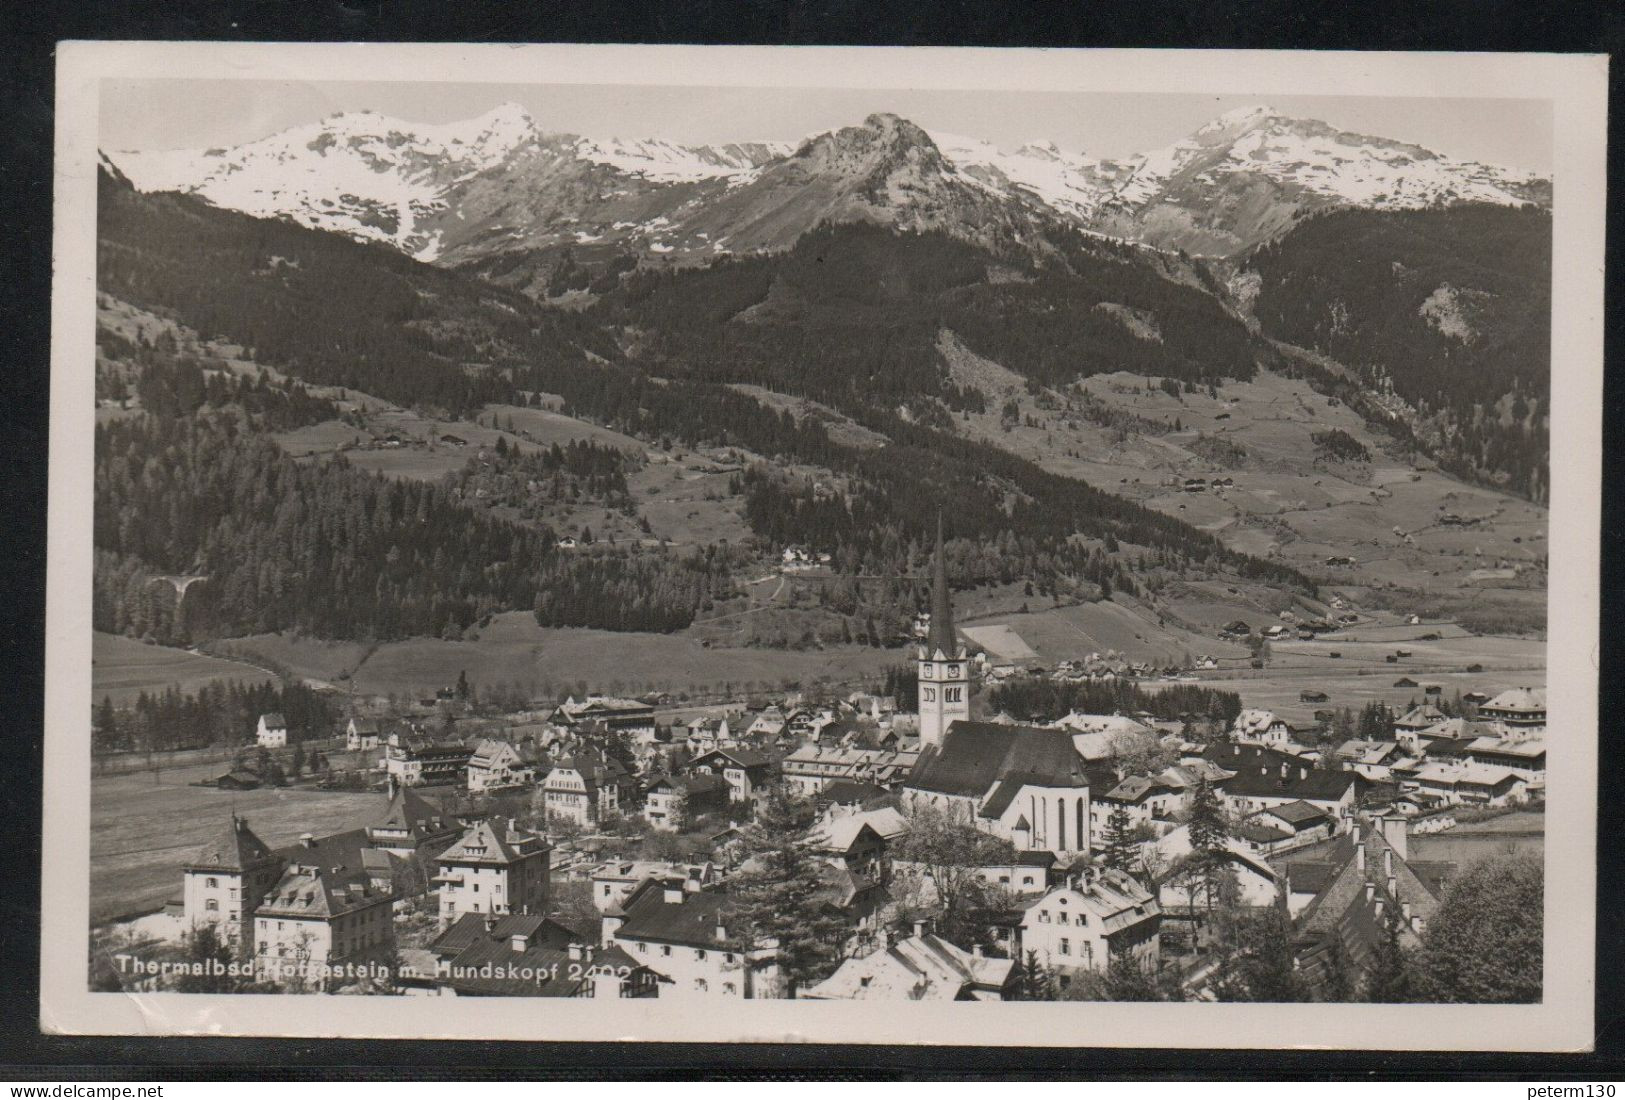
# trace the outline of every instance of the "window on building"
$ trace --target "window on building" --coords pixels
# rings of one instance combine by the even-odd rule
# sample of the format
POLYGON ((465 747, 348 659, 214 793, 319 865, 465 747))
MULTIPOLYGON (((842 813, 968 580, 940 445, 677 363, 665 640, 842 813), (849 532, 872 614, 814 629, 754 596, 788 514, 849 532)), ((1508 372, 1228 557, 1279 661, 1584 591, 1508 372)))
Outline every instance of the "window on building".
POLYGON ((218 879, 214 877, 208 877, 206 880, 206 884, 207 888, 218 888, 218 879))
POLYGON ((697 948, 696 951, 696 960, 703 961, 707 959, 707 953, 705 949, 697 948))
POLYGON ((646 943, 639 942, 636 947, 640 953, 647 953, 648 947, 646 943))
POLYGON ((1039 913, 1039 923, 1051 923, 1051 913, 1047 910, 1041 910, 1039 913))
POLYGON ((708 990, 708 984, 707 980, 703 978, 695 979, 695 990, 703 992, 708 990))
POLYGON ((1059 924, 1064 925, 1069 924, 1069 918, 1067 912, 1060 912, 1057 919, 1059 924))
POLYGON ((205 907, 206 911, 218 911, 219 908, 217 900, 210 899, 206 901, 205 907))
POLYGON ((730 952, 725 952, 723 955, 723 959, 724 963, 732 964, 734 961, 734 955, 730 952))
POLYGON ((1064 937, 1059 939, 1059 953, 1063 955, 1070 955, 1070 940, 1064 937))
POLYGON ((726 982, 723 986, 723 993, 729 995, 733 995, 737 994, 737 988, 734 982, 726 982))

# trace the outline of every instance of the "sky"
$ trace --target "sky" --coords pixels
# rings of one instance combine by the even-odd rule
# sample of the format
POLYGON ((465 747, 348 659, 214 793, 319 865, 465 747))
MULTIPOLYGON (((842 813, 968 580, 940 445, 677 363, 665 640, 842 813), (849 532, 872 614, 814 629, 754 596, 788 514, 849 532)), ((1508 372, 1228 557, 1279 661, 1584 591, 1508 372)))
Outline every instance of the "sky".
POLYGON ((368 109, 409 122, 445 122, 475 117, 508 100, 522 104, 544 130, 608 137, 656 137, 687 144, 745 140, 793 140, 861 121, 867 114, 888 110, 931 130, 985 139, 1007 150, 1038 138, 1096 157, 1123 157, 1171 144, 1225 111, 1265 104, 1289 116, 1318 119, 1340 129, 1417 144, 1448 156, 1549 174, 1552 155, 1552 113, 1549 101, 1526 99, 1471 99, 1328 96, 1266 96, 1073 92, 761 88, 580 84, 526 84, 147 79, 103 81, 99 144, 109 150, 230 147, 342 111, 368 109))

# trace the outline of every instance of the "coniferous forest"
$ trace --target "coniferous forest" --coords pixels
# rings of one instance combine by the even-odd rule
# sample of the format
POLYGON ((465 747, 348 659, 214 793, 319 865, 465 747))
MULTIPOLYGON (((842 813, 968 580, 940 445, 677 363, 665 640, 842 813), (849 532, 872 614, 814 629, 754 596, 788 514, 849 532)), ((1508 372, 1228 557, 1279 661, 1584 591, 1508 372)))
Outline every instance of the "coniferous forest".
MULTIPOLYGON (((212 208, 182 195, 138 195, 119 179, 103 177, 100 276, 104 292, 243 348, 289 381, 208 371, 173 347, 103 334, 103 355, 129 367, 104 379, 139 398, 142 414, 98 430, 97 626, 171 641, 286 629, 334 638, 456 637, 494 611, 533 609, 542 624, 672 632, 734 593, 742 548, 685 553, 635 544, 562 554, 548 525, 549 502, 589 500, 635 517, 627 455, 587 444, 543 452, 485 451, 440 483, 389 482, 334 459, 293 461, 266 434, 334 418, 334 408, 303 385, 349 386, 437 416, 471 412, 492 401, 526 406, 554 394, 567 413, 655 444, 737 448, 759 459, 735 480, 760 553, 799 543, 830 553, 839 569, 870 576, 917 576, 943 503, 955 587, 1030 581, 1060 599, 1134 595, 1143 569, 1180 577, 1216 572, 1312 593, 1314 583, 1287 565, 1237 553, 1193 526, 954 431, 955 412, 985 406, 986 395, 952 381, 937 350, 943 331, 1037 385, 1064 385, 1093 373, 1126 370, 1162 377, 1166 389, 1248 377, 1275 354, 1202 285, 1211 273, 1170 257, 1157 266, 1129 247, 1055 229, 1040 253, 999 254, 941 233, 897 233, 867 224, 817 228, 786 253, 725 260, 701 269, 620 272, 581 310, 550 309, 464 274, 419 264, 389 249, 212 208), (822 402, 883 439, 873 447, 837 441, 820 421, 773 408, 731 387, 749 383, 822 402), (186 599, 183 622, 153 576, 207 574, 186 599), (817 489, 778 471, 786 462, 831 471, 817 489), (1123 324, 1124 309, 1156 319, 1156 340, 1123 324)), ((1455 426, 1453 457, 1484 476, 1517 468, 1544 418, 1544 375, 1514 354, 1538 325, 1502 321, 1468 350, 1492 365, 1476 390, 1451 388, 1466 353, 1427 358, 1440 336, 1393 369, 1392 389, 1455 426), (1496 416, 1446 394, 1505 398, 1496 416)), ((1264 324, 1314 347, 1337 334, 1295 330, 1314 311, 1292 268, 1359 229, 1328 214, 1254 255, 1264 324)), ((1406 215, 1399 229, 1419 270, 1469 286, 1468 260, 1428 260, 1426 241, 1465 235, 1487 215, 1471 210, 1406 215)), ((1534 234, 1539 214, 1503 210, 1498 232, 1534 234)), ((1328 436, 1325 458, 1364 462, 1358 447, 1328 436)))
POLYGON ((1345 210, 1309 218, 1283 237, 1256 250, 1245 266, 1261 278, 1255 313, 1268 335, 1324 353, 1360 372, 1365 386, 1400 399, 1405 427, 1454 474, 1495 484, 1535 500, 1546 499, 1549 450, 1551 215, 1537 207, 1463 206, 1446 209, 1399 212, 1345 210))

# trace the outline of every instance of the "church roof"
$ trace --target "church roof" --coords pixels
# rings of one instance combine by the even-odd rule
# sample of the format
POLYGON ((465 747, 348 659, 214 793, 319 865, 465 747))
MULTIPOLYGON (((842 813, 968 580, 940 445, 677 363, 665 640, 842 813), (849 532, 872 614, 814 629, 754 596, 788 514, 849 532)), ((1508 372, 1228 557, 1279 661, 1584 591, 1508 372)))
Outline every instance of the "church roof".
POLYGON ((953 656, 958 652, 957 637, 953 622, 951 601, 949 593, 943 545, 942 517, 939 511, 938 518, 936 545, 933 563, 933 581, 931 615, 927 645, 928 652, 953 656))
POLYGON ((975 797, 983 796, 996 783, 1003 787, 1028 783, 1039 786, 1083 788, 1089 785, 1082 758, 1075 752, 1070 731, 962 720, 951 724, 941 745, 924 747, 907 784, 917 790, 975 797))

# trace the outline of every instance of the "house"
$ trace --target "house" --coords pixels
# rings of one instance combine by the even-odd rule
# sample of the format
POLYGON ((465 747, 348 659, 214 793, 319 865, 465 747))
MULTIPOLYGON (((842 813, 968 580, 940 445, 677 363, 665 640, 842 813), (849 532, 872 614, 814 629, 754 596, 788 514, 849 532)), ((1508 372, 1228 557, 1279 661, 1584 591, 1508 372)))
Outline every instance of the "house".
POLYGON ((1301 801, 1339 818, 1354 806, 1365 781, 1354 772, 1320 769, 1300 762, 1293 764, 1281 763, 1273 766, 1265 764, 1241 770, 1219 784, 1219 789, 1232 811, 1243 815, 1293 802, 1301 801))
POLYGON ((750 802, 761 789, 772 782, 776 774, 775 760, 772 756, 752 750, 731 748, 714 748, 693 759, 684 770, 691 774, 709 773, 721 776, 728 785, 730 801, 735 803, 750 802))
POLYGON ((778 996, 778 966, 772 945, 740 943, 739 918, 728 895, 720 890, 686 891, 681 880, 648 879, 635 887, 620 906, 606 912, 602 924, 603 946, 617 945, 641 966, 646 966, 665 981, 659 995, 687 999, 717 996, 749 999, 778 996))
POLYGON ((374 974, 395 962, 395 938, 393 918, 394 891, 379 887, 367 872, 342 868, 332 869, 309 863, 290 863, 254 912, 255 970, 262 979, 328 992, 374 974))
POLYGON ((1412 708, 1394 722, 1396 735, 1405 732, 1417 732, 1444 721, 1450 718, 1435 703, 1424 703, 1412 708))
POLYGON ((605 753, 585 749, 572 756, 561 759, 547 773, 542 789, 546 816, 550 820, 568 821, 580 826, 593 824, 611 816, 635 809, 637 782, 619 761, 605 753))
POLYGON ((456 741, 436 741, 414 734, 395 730, 386 740, 384 764, 387 775, 403 786, 420 786, 465 785, 468 762, 474 753, 471 747, 456 741))
POLYGON ((1320 807, 1301 800, 1278 805, 1255 812, 1246 819, 1290 834, 1291 839, 1288 843, 1272 846, 1267 852, 1272 853, 1301 847, 1329 839, 1336 833, 1339 818, 1320 807))
POLYGON ((1468 743, 1466 757, 1471 762, 1508 768, 1527 782, 1531 788, 1544 788, 1547 755, 1543 738, 1520 739, 1495 737, 1480 737, 1468 743))
POLYGON ((467 446, 467 440, 452 434, 444 434, 440 436, 440 442, 447 445, 460 447, 467 446))
POLYGON ((1393 683, 1394 688, 1407 689, 1414 689, 1420 686, 1419 682, 1409 677, 1402 677, 1393 683))
POLYGON ((381 743, 381 728, 378 720, 351 717, 346 724, 346 749, 352 752, 378 748, 381 743))
POLYGON ((729 802, 729 788, 723 778, 710 772, 696 775, 659 776, 650 783, 645 795, 644 816, 657 830, 680 831, 693 821, 708 814, 724 812, 729 802))
POLYGON ((1410 782, 1422 794, 1434 794, 1454 804, 1469 803, 1497 807, 1520 804, 1527 800, 1529 781, 1512 768, 1466 760, 1430 761, 1419 767, 1410 782))
POLYGON ((1370 780, 1382 782, 1391 778, 1393 765, 1404 757, 1404 750, 1398 742, 1350 739, 1334 749, 1333 758, 1338 764, 1370 780))
POLYGON ((768 705, 756 716, 746 729, 746 735, 752 739, 763 740, 775 738, 785 729, 787 722, 786 714, 776 705, 768 705))
POLYGON ((1478 712, 1480 718, 1495 721, 1515 729, 1540 729, 1545 727, 1547 719, 1545 690, 1522 687, 1504 691, 1479 705, 1478 712))
POLYGON ((654 861, 617 860, 601 864, 591 872, 591 890, 594 903, 601 913, 617 907, 643 881, 653 878, 662 880, 681 879, 685 890, 692 892, 717 884, 721 879, 721 872, 711 863, 688 864, 654 861))
POLYGON ((266 748, 281 748, 288 744, 289 739, 287 721, 278 711, 260 714, 256 731, 256 741, 259 746, 266 748))
POLYGON ((1011 840, 1018 849, 1044 849, 1060 855, 1090 850, 1089 780, 1083 759, 1075 750, 1067 730, 960 720, 951 724, 941 745, 926 744, 903 789, 904 806, 914 811, 930 806, 1011 840))
POLYGON ((616 947, 600 948, 553 921, 536 914, 464 914, 428 946, 437 959, 433 979, 436 989, 445 996, 528 996, 609 999, 658 997, 658 976, 616 947))
POLYGON ((566 550, 573 550, 577 548, 579 544, 577 539, 574 536, 566 535, 559 538, 555 544, 558 548, 566 550))
POLYGON ((256 789, 262 785, 263 780, 258 772, 247 766, 237 766, 217 777, 213 782, 218 789, 235 791, 256 789))
POLYGON ((589 694, 581 703, 569 698, 556 711, 552 720, 561 726, 570 727, 598 724, 612 731, 628 733, 635 740, 653 739, 655 732, 655 708, 649 704, 636 700, 589 694))
POLYGON ((1159 902, 1131 876, 1111 870, 1084 870, 1067 883, 1034 897, 1019 900, 1020 921, 1011 930, 1010 955, 1024 962, 1030 958, 1066 979, 1081 971, 1102 970, 1116 957, 1126 956, 1148 972, 1155 972, 1160 962, 1160 926, 1162 914, 1159 902))
POLYGON ((519 830, 511 820, 506 822, 479 821, 468 829, 458 841, 439 854, 434 882, 438 888, 440 924, 447 925, 465 913, 544 913, 549 895, 550 847, 544 837, 519 830))
POLYGON ((917 749, 866 748, 840 745, 824 745, 814 741, 799 746, 779 762, 779 773, 787 785, 797 793, 816 795, 836 781, 846 780, 888 787, 903 780, 917 764, 919 753, 917 749))
POLYGON ((472 793, 523 787, 535 781, 536 767, 517 746, 507 741, 484 738, 475 745, 466 768, 467 789, 472 793))
POLYGON ((1239 712, 1232 727, 1232 734, 1235 740, 1280 748, 1292 743, 1293 729, 1286 721, 1270 711, 1257 708, 1247 708, 1239 712))
POLYGON ((799 993, 800 998, 814 1000, 915 1001, 994 1001, 1012 999, 1019 971, 1014 960, 988 957, 977 951, 966 951, 936 936, 922 921, 911 935, 863 957, 846 959, 829 978, 799 993))
POLYGON ((1327 702, 1329 698, 1328 694, 1322 691, 1305 689, 1307 690, 1300 691, 1300 702, 1310 704, 1327 702))
POLYGON ((368 842, 371 846, 405 858, 419 857, 431 861, 461 834, 462 828, 453 817, 413 790, 391 778, 388 787, 388 802, 380 820, 366 828, 368 842))
MULTIPOLYGON (((1159 905, 1166 920, 1195 918, 1194 907, 1206 905, 1205 887, 1189 871, 1192 850, 1188 826, 1180 826, 1156 841, 1154 861, 1160 868, 1155 881, 1159 905)), ((1229 872, 1237 892, 1236 899, 1240 904, 1257 907, 1274 904, 1278 896, 1279 876, 1262 855, 1241 837, 1232 837, 1215 854, 1229 872)))
POLYGON ((1300 855, 1280 863, 1289 912, 1295 916, 1293 949, 1299 974, 1311 986, 1335 986, 1349 980, 1357 988, 1374 970, 1390 931, 1398 936, 1402 950, 1415 950, 1454 870, 1454 865, 1409 860, 1406 819, 1397 814, 1378 818, 1369 816, 1351 822, 1347 831, 1312 855, 1300 855))
POLYGON ((1044 851, 1017 852, 1014 862, 980 866, 975 870, 979 878, 990 885, 997 886, 1017 895, 1026 895, 1045 892, 1055 883, 1058 861, 1053 853, 1044 851))
POLYGON ((1096 845, 1101 845, 1113 813, 1120 807, 1128 813, 1131 828, 1149 828, 1156 820, 1169 821, 1183 802, 1182 791, 1161 778, 1131 775, 1113 783, 1114 775, 1104 774, 1101 782, 1091 787, 1091 834, 1096 845))
POLYGON ((1074 748, 1086 761, 1093 762, 1108 760, 1115 756, 1124 739, 1140 736, 1156 736, 1156 729, 1131 717, 1114 714, 1110 715, 1088 714, 1075 711, 1052 723, 1052 727, 1065 729, 1073 733, 1074 748))
POLYGON ((252 912, 281 875, 283 864, 238 815, 233 813, 226 826, 209 839, 183 868, 183 923, 186 930, 213 923, 223 940, 234 945, 251 942, 252 912))
POLYGON ((887 855, 888 843, 874 827, 857 815, 845 815, 821 822, 808 832, 809 848, 820 857, 876 883, 883 884, 890 878, 890 867, 887 855))
POLYGON ((855 780, 839 779, 831 782, 817 793, 816 803, 824 812, 832 813, 856 811, 877 800, 890 797, 890 791, 876 784, 855 780))

